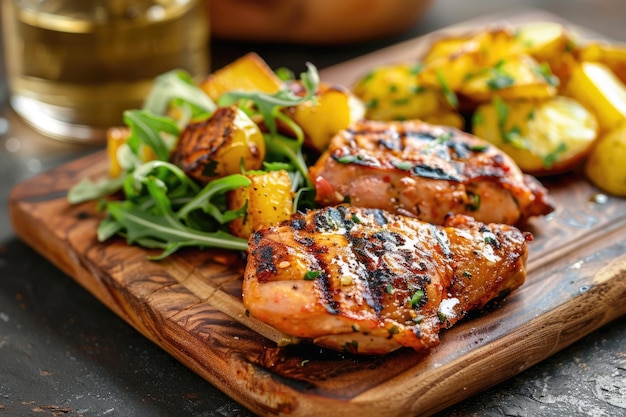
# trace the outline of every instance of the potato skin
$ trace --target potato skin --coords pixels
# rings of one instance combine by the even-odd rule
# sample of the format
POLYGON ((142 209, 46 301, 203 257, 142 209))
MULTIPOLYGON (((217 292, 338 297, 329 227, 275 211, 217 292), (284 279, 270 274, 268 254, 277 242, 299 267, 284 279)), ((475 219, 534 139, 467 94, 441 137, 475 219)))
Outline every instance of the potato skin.
POLYGON ((474 134, 492 143, 508 154, 524 172, 535 175, 550 175, 570 170, 577 166, 589 152, 598 135, 598 125, 594 114, 572 98, 558 96, 547 100, 537 101, 502 101, 481 105, 475 112, 472 125, 472 130, 474 134))
POLYGON ((602 132, 609 132, 618 126, 626 117, 626 85, 604 64, 597 62, 582 62, 574 66, 572 74, 564 93, 582 103, 595 112, 602 132))
POLYGON ((229 229, 231 233, 239 237, 248 238, 255 231, 265 227, 278 224, 290 217, 293 211, 293 198, 290 177, 285 170, 246 175, 251 181, 251 185, 231 191, 228 195, 228 203, 229 209, 236 210, 247 204, 246 214, 243 218, 239 218, 229 223, 229 229))
POLYGON ((220 177, 241 172, 243 167, 245 171, 260 169, 264 160, 266 151, 264 139, 258 126, 241 110, 234 106, 218 108, 209 119, 189 124, 181 134, 172 155, 172 161, 183 169, 188 175, 197 180, 204 183, 220 177))
MULTIPOLYGON (((347 128, 353 123, 363 118, 365 111, 363 103, 346 88, 342 86, 320 82, 315 95, 315 100, 308 100, 295 106, 290 107, 284 110, 285 114, 290 118, 302 129, 304 136, 304 145, 309 148, 320 152, 326 149, 332 137, 336 135, 340 130, 347 128)), ((301 82, 291 82, 290 87, 296 94, 305 95, 305 90, 301 82)), ((293 134, 286 126, 287 134, 293 134)))
POLYGON ((268 93, 274 93, 280 89, 283 83, 264 60, 256 53, 251 52, 237 59, 224 67, 213 72, 206 77, 199 85, 202 90, 213 100, 217 102, 222 95, 227 92, 236 90, 251 91, 260 91, 268 93))
POLYGON ((377 67, 359 80, 353 88, 354 94, 364 102, 366 107, 366 118, 372 120, 398 120, 421 119, 442 109, 444 100, 440 92, 434 88, 421 86, 417 75, 421 69, 421 65, 414 63, 401 64, 377 67))
POLYGON ((626 121, 620 125, 620 126, 608 133, 601 136, 593 148, 585 164, 585 173, 591 182, 603 190, 615 196, 626 197, 626 121))

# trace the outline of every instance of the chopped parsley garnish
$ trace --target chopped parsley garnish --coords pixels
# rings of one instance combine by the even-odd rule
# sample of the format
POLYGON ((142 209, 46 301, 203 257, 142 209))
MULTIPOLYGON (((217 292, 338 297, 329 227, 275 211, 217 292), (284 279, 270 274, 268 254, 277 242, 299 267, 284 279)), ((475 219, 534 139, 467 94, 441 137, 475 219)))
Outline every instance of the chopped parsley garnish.
POLYGON ((414 292, 411 298, 410 303, 411 307, 414 307, 418 305, 423 297, 425 293, 423 290, 418 290, 414 292))
POLYGON ((406 105, 410 102, 410 98, 408 97, 402 97, 404 98, 399 98, 392 101, 392 105, 397 106, 402 106, 406 105))
POLYGON ((542 158, 543 164, 545 168, 550 169, 558 159, 560 155, 566 151, 567 149, 567 145, 563 142, 561 142, 555 150, 546 155, 542 158))
POLYGON ((500 90, 509 87, 514 84, 515 81, 514 78, 509 75, 500 72, 496 72, 487 82, 487 86, 492 90, 500 90))
POLYGON ((444 96, 446 100, 453 108, 458 108, 459 104, 458 98, 454 92, 450 87, 441 70, 437 68, 436 73, 437 79, 442 89, 444 96))
POLYGON ((518 126, 514 126, 507 130, 506 128, 509 111, 508 105, 499 97, 495 95, 493 102, 498 122, 498 126, 503 142, 511 145, 519 149, 527 149, 528 147, 527 141, 522 137, 520 128, 518 126))
POLYGON ((360 155, 348 154, 347 155, 343 155, 338 157, 334 157, 334 159, 338 162, 343 164, 347 164, 355 162, 361 159, 360 155))
POLYGON ((541 77, 550 85, 555 87, 559 85, 559 78, 553 75, 549 66, 545 61, 539 65, 534 67, 535 73, 541 77))
POLYGON ((412 75, 417 75, 423 71, 424 65, 421 63, 417 63, 419 64, 416 64, 409 69, 409 73, 412 75))
POLYGON ((413 167, 413 163, 409 161, 395 161, 395 160, 390 163, 396 168, 405 171, 410 171, 413 167))
POLYGON ((420 94, 428 90, 427 89, 427 88, 423 86, 419 86, 419 85, 417 86, 412 86, 409 88, 409 92, 412 94, 420 94))
POLYGON ((304 279, 307 280, 315 280, 321 273, 320 271, 310 270, 311 271, 307 271, 304 275, 304 279))
POLYGON ((466 202, 465 208, 470 211, 476 211, 480 208, 481 200, 480 195, 469 192, 467 192, 468 199, 470 200, 467 204, 466 202))
POLYGON ((483 124, 484 122, 484 117, 482 113, 478 111, 476 111, 472 116, 472 125, 475 126, 479 126, 483 124))
POLYGON ((369 109, 373 109, 378 107, 379 103, 379 102, 378 98, 374 98, 366 102, 366 107, 369 109))

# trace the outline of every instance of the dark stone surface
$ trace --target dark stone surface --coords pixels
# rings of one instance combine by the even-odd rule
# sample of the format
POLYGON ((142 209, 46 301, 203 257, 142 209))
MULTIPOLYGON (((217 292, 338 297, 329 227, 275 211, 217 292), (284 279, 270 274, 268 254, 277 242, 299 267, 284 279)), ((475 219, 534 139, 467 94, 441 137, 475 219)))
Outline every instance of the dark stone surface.
MULTIPOLYGON (((44 139, 24 126, 7 107, 5 78, 2 72, 0 87, 0 285, 0 416, 248 416, 252 414, 180 364, 117 317, 68 277, 14 236, 8 219, 7 202, 9 191, 18 181, 97 150, 44 139)), ((443 416, 582 416, 605 417, 626 415, 626 318, 622 317, 587 336, 543 362, 513 378, 439 414, 443 416)), ((299 72, 307 60, 322 68, 454 23, 492 13, 512 13, 532 7, 552 12, 570 21, 621 41, 626 41, 623 19, 626 14, 626 3, 619 0, 510 0, 495 2, 484 0, 438 0, 426 18, 410 31, 397 37, 366 44, 324 48, 214 41, 211 46, 213 68, 220 67, 251 50, 255 50, 273 67, 287 66, 299 72)))

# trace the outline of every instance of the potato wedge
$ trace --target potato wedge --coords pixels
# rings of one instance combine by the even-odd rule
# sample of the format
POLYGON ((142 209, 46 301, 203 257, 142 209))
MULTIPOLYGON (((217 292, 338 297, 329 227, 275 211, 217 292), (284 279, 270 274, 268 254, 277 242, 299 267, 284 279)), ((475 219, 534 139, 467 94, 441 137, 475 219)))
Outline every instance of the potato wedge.
POLYGON ((601 136, 593 148, 585 164, 585 173, 591 182, 603 190, 615 196, 626 197, 626 123, 623 123, 615 129, 601 136))
POLYGON ((260 91, 268 93, 273 93, 279 90, 283 83, 262 58, 255 53, 249 53, 209 75, 200 83, 199 87, 206 92, 208 96, 216 102, 222 94, 233 90, 256 91, 260 91))
POLYGON ((438 88, 420 86, 417 76, 424 66, 419 63, 404 63, 395 65, 377 67, 358 81, 353 88, 353 93, 365 103, 366 109, 365 118, 375 120, 397 120, 420 119, 439 110, 441 101, 441 94, 438 88))
POLYGON ((515 101, 505 102, 497 98, 492 103, 481 105, 474 114, 472 128, 474 134, 492 143, 508 154, 524 172, 536 175, 543 175, 563 172, 574 168, 589 152, 597 136, 598 129, 595 116, 581 104, 568 97, 558 96, 544 101, 515 101))
POLYGON ((266 153, 265 142, 259 127, 240 109, 236 106, 218 108, 209 119, 189 124, 182 132, 172 154, 172 161, 182 168, 187 174, 197 180, 205 183, 213 179, 230 174, 239 173, 243 170, 255 170, 261 168, 266 153))
POLYGON ((540 62, 549 62, 557 60, 564 53, 574 48, 575 40, 570 32, 560 23, 544 21, 525 24, 518 27, 515 33, 515 40, 521 47, 524 53, 529 54, 540 62))
POLYGON ((572 34, 562 24, 554 22, 535 22, 519 26, 515 33, 515 40, 521 46, 523 53, 532 56, 538 63, 546 63, 550 68, 553 74, 558 77, 563 85, 570 75, 573 64, 576 61, 575 54, 577 50, 577 41, 572 34))
POLYGON ((424 58, 425 67, 418 75, 421 85, 436 87, 441 87, 443 78, 450 90, 457 91, 461 88, 468 76, 476 73, 478 69, 492 67, 506 57, 519 54, 521 47, 515 41, 513 31, 508 28, 494 28, 483 31, 461 40, 453 38, 442 39, 433 43, 431 48, 424 58))
POLYGON ((228 192, 228 203, 229 209, 236 210, 247 204, 245 216, 229 223, 229 230, 236 236, 247 238, 255 231, 268 226, 275 225, 289 218, 293 211, 293 197, 290 178, 286 171, 273 171, 265 173, 245 175, 251 180, 252 185, 228 192))
POLYGON ((559 81, 551 72, 547 65, 541 65, 531 57, 526 55, 515 55, 500 60, 493 66, 481 69, 474 73, 468 73, 458 92, 476 102, 491 101, 496 95, 505 100, 516 100, 527 99, 540 100, 555 96, 557 92, 556 87, 559 81))
POLYGON ((598 62, 604 64, 626 85, 626 44, 622 43, 596 43, 598 42, 588 44, 581 48, 578 55, 579 61, 598 62))
POLYGON ((605 64, 597 62, 581 62, 575 66, 571 77, 565 90, 565 94, 575 99, 589 108, 596 114, 601 132, 609 132, 626 120, 626 87, 605 64))
POLYGON ((341 130, 346 128, 358 120, 362 119, 365 114, 365 107, 363 103, 344 87, 320 83, 316 96, 316 102, 308 101, 287 109, 286 112, 289 116, 302 130, 304 134, 304 145, 321 152, 325 149, 333 136, 341 130))

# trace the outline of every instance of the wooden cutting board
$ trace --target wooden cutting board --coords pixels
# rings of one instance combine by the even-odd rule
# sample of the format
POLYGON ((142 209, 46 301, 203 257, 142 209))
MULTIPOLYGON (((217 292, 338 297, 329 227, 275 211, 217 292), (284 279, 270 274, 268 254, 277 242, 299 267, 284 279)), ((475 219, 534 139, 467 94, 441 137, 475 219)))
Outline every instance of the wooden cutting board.
MULTIPOLYGON (((339 408, 344 415, 385 416, 430 415, 521 372, 610 321, 626 313, 626 199, 611 198, 602 203, 597 190, 576 173, 543 180, 557 203, 557 212, 545 218, 534 219, 527 228, 536 236, 530 247, 527 282, 498 309, 459 324, 443 333, 441 344, 425 355, 404 349, 382 357, 353 357, 307 345, 279 347, 282 335, 247 316, 241 302, 242 259, 238 253, 186 250, 159 262, 147 261, 148 250, 127 246, 121 238, 102 243, 96 241, 96 228, 101 216, 92 202, 70 207, 65 196, 67 190, 85 176, 95 178, 105 175, 108 161, 103 151, 20 183, 10 195, 10 216, 16 234, 73 278, 137 330, 214 385, 259 415, 334 416, 339 408)), ((349 84, 373 66, 416 56, 430 38, 416 39, 321 72, 322 79, 349 84)), ((523 22, 537 15, 517 18, 523 22)))

